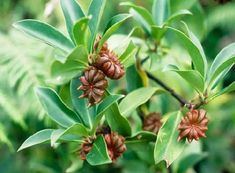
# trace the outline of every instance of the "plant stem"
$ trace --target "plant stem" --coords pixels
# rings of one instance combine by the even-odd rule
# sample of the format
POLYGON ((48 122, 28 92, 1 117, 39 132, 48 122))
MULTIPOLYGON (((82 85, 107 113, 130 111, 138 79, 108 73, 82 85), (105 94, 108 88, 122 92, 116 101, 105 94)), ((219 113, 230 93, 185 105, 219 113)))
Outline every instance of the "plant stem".
POLYGON ((192 104, 188 102, 188 101, 178 94, 171 88, 166 84, 162 81, 156 77, 154 76, 150 73, 146 71, 147 76, 152 80, 158 84, 166 90, 180 103, 182 107, 185 106, 190 109, 192 108, 192 104))

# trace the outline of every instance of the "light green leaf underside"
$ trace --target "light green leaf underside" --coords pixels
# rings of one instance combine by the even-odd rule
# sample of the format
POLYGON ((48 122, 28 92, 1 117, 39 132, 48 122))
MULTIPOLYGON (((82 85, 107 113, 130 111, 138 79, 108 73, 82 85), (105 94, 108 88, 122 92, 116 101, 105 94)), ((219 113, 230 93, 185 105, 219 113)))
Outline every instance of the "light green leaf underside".
POLYGON ((167 167, 169 167, 172 162, 180 155, 186 145, 184 141, 179 142, 177 141, 178 133, 177 127, 180 121, 182 114, 181 116, 181 112, 173 112, 168 115, 167 118, 166 122, 164 123, 158 133, 156 144, 155 143, 154 156, 155 162, 156 164, 163 160, 166 162, 167 167))
POLYGON ((19 151, 23 150, 24 149, 35 145, 40 144, 44 142, 49 141, 52 133, 55 130, 51 129, 46 129, 42 130, 29 137, 29 138, 25 140, 18 150, 19 151))

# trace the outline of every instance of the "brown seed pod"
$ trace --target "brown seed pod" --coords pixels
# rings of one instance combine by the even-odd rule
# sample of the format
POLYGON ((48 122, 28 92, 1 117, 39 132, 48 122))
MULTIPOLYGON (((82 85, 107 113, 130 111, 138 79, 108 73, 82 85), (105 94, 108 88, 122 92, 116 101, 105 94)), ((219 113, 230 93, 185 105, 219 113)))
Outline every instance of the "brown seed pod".
POLYGON ((80 77, 81 84, 82 85, 77 88, 84 92, 83 95, 80 96, 80 98, 88 98, 89 102, 89 105, 87 106, 92 106, 100 102, 104 94, 106 88, 108 84, 107 79, 106 81, 104 73, 96 68, 91 66, 84 72, 84 76, 80 77))
POLYGON ((96 138, 94 137, 87 137, 81 145, 81 147, 79 151, 78 150, 79 154, 79 155, 82 160, 86 160, 86 156, 92 148, 94 142, 96 138))
POLYGON ((111 79, 115 79, 115 80, 119 79, 125 74, 124 67, 119 61, 117 56, 112 52, 109 51, 104 54, 103 54, 97 58, 94 64, 94 66, 103 71, 105 75, 111 79))
POLYGON ((208 129, 207 125, 208 123, 208 119, 206 116, 206 111, 202 109, 198 110, 192 110, 186 114, 186 116, 182 118, 182 119, 179 125, 178 126, 178 130, 180 131, 179 135, 178 140, 179 141, 184 138, 187 138, 188 142, 192 142, 193 138, 194 140, 198 140, 202 137, 206 137, 205 133, 208 129))
POLYGON ((106 134, 105 133, 104 138, 107 145, 108 151, 110 158, 114 161, 123 154, 126 150, 125 139, 123 136, 119 135, 115 132, 110 132, 112 133, 106 134))
MULTIPOLYGON (((101 49, 99 53, 98 51, 98 55, 94 52, 89 58, 90 63, 91 65, 96 67, 102 71, 103 71, 104 74, 111 79, 115 79, 115 80, 119 79, 125 74, 124 67, 120 62, 117 55, 112 51, 109 49, 108 48, 108 44, 106 43, 104 43, 101 49)), ((102 37, 98 36, 94 44, 94 50, 96 51, 100 40, 101 38, 102 37)))
POLYGON ((144 118, 143 129, 147 131, 153 132, 153 133, 157 134, 162 125, 161 118, 161 114, 156 112, 153 112, 151 113, 144 118))

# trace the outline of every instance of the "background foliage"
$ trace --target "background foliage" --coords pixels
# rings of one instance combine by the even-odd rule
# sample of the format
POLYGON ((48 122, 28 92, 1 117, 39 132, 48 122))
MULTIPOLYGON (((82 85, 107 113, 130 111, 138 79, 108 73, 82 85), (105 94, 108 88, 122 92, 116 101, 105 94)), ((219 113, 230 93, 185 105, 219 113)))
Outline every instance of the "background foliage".
MULTIPOLYGON (((57 127, 44 113, 33 91, 34 86, 45 85, 52 87, 60 94, 64 101, 71 105, 66 99, 69 85, 62 88, 54 86, 51 81, 50 68, 55 52, 46 45, 40 43, 36 40, 25 36, 11 27, 12 23, 20 19, 27 18, 36 18, 47 22, 65 32, 64 20, 62 16, 62 12, 56 0, 47 1, 15 0, 6 0, 0 2, 1 19, 0 28, 0 42, 1 46, 0 51, 0 147, 1 154, 0 163, 0 172, 8 173, 27 172, 42 172, 46 173, 63 172, 71 172, 80 168, 82 164, 74 153, 68 152, 76 149, 77 146, 63 144, 55 150, 51 149, 48 144, 39 146, 17 153, 15 152, 22 142, 29 136, 39 130, 50 127, 57 127)), ((235 172, 235 135, 235 121, 234 92, 223 96, 213 101, 206 108, 211 118, 209 130, 207 133, 207 139, 193 145, 184 152, 179 160, 170 167, 173 172, 198 172, 202 173, 211 172, 215 173, 226 172, 235 172), (192 166, 186 161, 191 160, 192 166)), ((233 18, 235 17, 235 2, 231 2, 224 5, 221 5, 213 1, 205 0, 200 1, 194 0, 190 1, 172 0, 171 7, 172 12, 182 9, 188 9, 194 14, 187 16, 183 19, 188 24, 190 29, 199 37, 210 63, 219 51, 224 47, 230 43, 235 42, 235 31, 233 18)), ((167 57, 163 56, 156 61, 150 70, 158 73, 160 77, 182 95, 191 98, 193 91, 186 82, 182 80, 172 72, 163 72, 162 68, 168 64, 175 64, 180 66, 187 67, 191 65, 186 53, 173 39, 173 49, 167 57)), ((79 172, 140 172, 151 172, 151 161, 140 151, 152 152, 151 146, 148 150, 139 146, 132 146, 133 151, 128 151, 120 161, 113 165, 92 167, 85 163, 85 165, 79 172), (140 164, 140 159, 143 164, 140 164)), ((151 111, 158 111, 164 114, 177 109, 178 103, 168 95, 152 97, 154 104, 151 111)), ((105 15, 101 21, 103 26, 110 17, 118 13, 128 11, 127 7, 117 5, 123 1, 109 0, 105 10, 105 15)), ((112 42, 113 46, 118 45, 118 38, 128 30, 130 31, 136 24, 134 20, 131 20, 119 30, 119 35, 112 42)), ((223 88, 235 80, 235 68, 232 68, 224 81, 219 84, 223 88)), ((152 1, 148 0, 144 1, 140 0, 135 0, 135 4, 141 5, 151 10, 152 1)), ((113 84, 112 90, 121 93, 124 81, 122 81, 117 84, 113 84)), ((84 9, 88 9, 89 1, 79 0, 83 6, 84 9)), ((164 170, 160 162, 159 169, 163 172, 168 172, 168 170, 164 170)), ((130 92, 133 86, 128 86, 130 92)))

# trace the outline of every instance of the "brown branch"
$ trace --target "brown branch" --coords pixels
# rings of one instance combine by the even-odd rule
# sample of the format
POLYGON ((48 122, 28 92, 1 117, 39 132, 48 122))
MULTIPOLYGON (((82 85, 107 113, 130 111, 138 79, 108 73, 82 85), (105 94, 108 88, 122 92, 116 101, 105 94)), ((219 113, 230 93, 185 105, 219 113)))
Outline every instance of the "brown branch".
POLYGON ((146 73, 148 77, 149 78, 158 84, 163 88, 169 92, 181 105, 182 107, 185 106, 190 109, 192 108, 192 104, 188 102, 188 101, 178 94, 171 88, 166 84, 162 81, 156 77, 154 76, 150 73, 146 71, 146 73))

